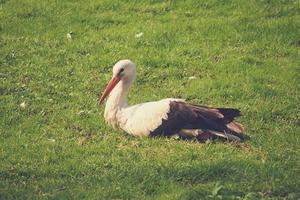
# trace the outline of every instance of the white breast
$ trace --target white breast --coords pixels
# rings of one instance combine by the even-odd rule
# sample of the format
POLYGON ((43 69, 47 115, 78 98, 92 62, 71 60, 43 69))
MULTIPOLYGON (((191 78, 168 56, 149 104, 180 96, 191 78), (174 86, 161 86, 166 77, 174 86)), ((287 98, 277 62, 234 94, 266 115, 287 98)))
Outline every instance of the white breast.
POLYGON ((119 122, 119 127, 128 133, 137 136, 149 136, 150 132, 154 130, 162 124, 162 119, 167 119, 167 115, 170 109, 170 101, 185 101, 181 99, 164 99, 159 101, 153 102, 149 102, 136 105, 124 108, 119 112, 117 117, 119 122))

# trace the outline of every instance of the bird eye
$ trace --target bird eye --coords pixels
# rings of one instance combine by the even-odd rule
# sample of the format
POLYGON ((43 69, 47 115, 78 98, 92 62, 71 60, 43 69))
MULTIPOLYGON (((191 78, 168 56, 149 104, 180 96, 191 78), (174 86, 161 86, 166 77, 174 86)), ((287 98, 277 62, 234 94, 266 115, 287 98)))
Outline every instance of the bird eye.
POLYGON ((124 70, 124 68, 121 68, 119 72, 120 73, 122 73, 124 70))

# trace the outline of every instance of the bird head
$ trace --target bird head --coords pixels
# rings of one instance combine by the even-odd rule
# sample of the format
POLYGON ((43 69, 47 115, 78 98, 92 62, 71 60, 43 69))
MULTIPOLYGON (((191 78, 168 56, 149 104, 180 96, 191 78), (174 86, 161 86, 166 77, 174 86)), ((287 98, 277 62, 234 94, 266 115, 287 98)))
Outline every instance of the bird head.
POLYGON ((134 78, 135 78, 136 72, 135 64, 132 61, 128 60, 120 60, 114 65, 113 70, 113 74, 111 79, 107 85, 104 91, 99 99, 98 104, 101 104, 119 82, 122 81, 126 83, 131 83, 134 78))

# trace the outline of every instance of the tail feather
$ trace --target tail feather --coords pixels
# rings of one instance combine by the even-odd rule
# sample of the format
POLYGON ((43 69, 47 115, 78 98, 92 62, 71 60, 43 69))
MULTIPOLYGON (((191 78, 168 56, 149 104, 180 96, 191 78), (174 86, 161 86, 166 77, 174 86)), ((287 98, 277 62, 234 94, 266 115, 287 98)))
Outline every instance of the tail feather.
POLYGON ((237 117, 241 116, 241 114, 240 110, 231 108, 218 108, 218 111, 224 115, 224 119, 228 121, 229 122, 233 121, 235 117, 237 117))
POLYGON ((220 132, 209 130, 210 133, 214 135, 228 140, 229 141, 236 141, 241 142, 245 139, 242 137, 242 138, 234 134, 232 134, 224 132, 220 132))
POLYGON ((239 136, 234 134, 223 132, 216 131, 212 130, 208 130, 204 131, 199 131, 200 133, 197 137, 198 141, 203 142, 207 141, 208 140, 214 140, 218 138, 224 139, 229 141, 233 141, 242 142, 244 139, 243 135, 239 135, 239 136))
POLYGON ((226 125, 229 130, 235 132, 239 134, 242 134, 244 131, 244 129, 242 125, 237 122, 232 122, 226 125))
POLYGON ((240 110, 231 108, 212 108, 200 106, 193 105, 193 107, 196 112, 201 119, 205 121, 212 126, 216 128, 214 129, 208 129, 207 132, 212 136, 211 138, 221 137, 231 141, 243 141, 245 138, 243 125, 235 121, 234 121, 236 116, 237 117, 241 116, 241 114, 240 110))
POLYGON ((208 137, 213 136, 209 139, 213 139, 218 137, 227 138, 228 140, 243 141, 245 137, 244 133, 244 129, 242 125, 237 122, 235 122, 235 118, 241 115, 241 113, 238 109, 230 108, 217 108, 202 106, 191 104, 184 102, 173 102, 172 101, 167 123, 168 122, 177 128, 176 132, 182 129, 196 129, 201 130, 205 134, 200 134, 199 140, 204 141, 208 137))

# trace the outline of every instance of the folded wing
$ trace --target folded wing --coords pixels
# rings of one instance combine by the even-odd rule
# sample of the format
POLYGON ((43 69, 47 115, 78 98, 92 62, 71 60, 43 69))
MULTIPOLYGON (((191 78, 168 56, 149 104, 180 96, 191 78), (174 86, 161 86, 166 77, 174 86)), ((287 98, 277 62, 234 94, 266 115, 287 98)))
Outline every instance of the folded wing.
POLYGON ((160 136, 158 135, 170 136, 176 133, 180 132, 180 130, 185 129, 191 130, 195 129, 199 129, 203 134, 203 132, 222 137, 229 138, 227 139, 234 138, 233 140, 237 140, 242 141, 244 138, 244 130, 242 125, 234 121, 236 117, 241 115, 239 109, 225 108, 214 108, 196 105, 181 101, 170 101, 170 108, 166 118, 161 120, 162 122, 159 127, 158 127, 149 134, 152 136, 160 136))

